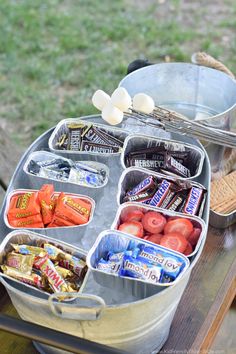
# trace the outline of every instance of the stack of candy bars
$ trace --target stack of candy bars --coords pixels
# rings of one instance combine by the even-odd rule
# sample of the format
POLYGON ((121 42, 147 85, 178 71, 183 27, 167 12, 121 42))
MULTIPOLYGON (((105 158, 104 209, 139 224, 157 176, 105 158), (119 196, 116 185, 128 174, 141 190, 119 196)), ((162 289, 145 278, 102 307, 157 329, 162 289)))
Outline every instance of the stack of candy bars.
POLYGON ((49 184, 47 185, 43 185, 39 191, 23 192, 12 196, 7 213, 8 222, 13 227, 21 228, 28 227, 32 228, 57 227, 62 227, 80 225, 88 223, 92 206, 89 200, 87 200, 61 192, 59 195, 55 195, 53 185, 49 184))
POLYGON ((119 153, 123 145, 123 141, 120 140, 109 134, 104 130, 98 127, 93 126, 92 124, 86 125, 83 123, 71 123, 67 125, 67 132, 60 135, 55 145, 56 148, 62 150, 78 151, 82 151, 100 153, 119 153))
POLYGON ((158 146, 156 147, 152 147, 130 152, 126 157, 126 166, 128 167, 132 166, 145 168, 151 170, 175 176, 179 176, 187 178, 191 177, 191 173, 188 167, 189 159, 189 151, 171 151, 167 150, 164 146, 158 146))
POLYGON ((178 276, 186 263, 182 257, 174 254, 157 247, 142 243, 139 243, 131 240, 126 251, 115 253, 111 251, 106 253, 97 263, 96 268, 104 272, 132 278, 136 278, 141 279, 148 283, 156 284, 173 282, 178 276))
POLYGON ((236 171, 235 171, 217 180, 214 180, 211 184, 211 197, 210 206, 212 210, 218 213, 223 214, 228 214, 236 210, 236 171))
POLYGON ((141 207, 134 208, 134 207, 126 210, 124 209, 116 228, 120 231, 154 243, 181 253, 187 256, 191 255, 197 244, 201 234, 201 227, 199 223, 194 223, 190 220, 186 218, 175 216, 168 216, 153 210, 148 210, 141 207))
POLYGON ((98 187, 104 184, 106 177, 106 171, 103 169, 98 169, 90 166, 83 162, 75 162, 71 160, 60 158, 50 159, 46 161, 37 161, 31 160, 27 168, 29 173, 42 177, 52 179, 74 183, 84 186, 89 186, 98 187))
POLYGON ((49 243, 45 243, 40 247, 23 244, 12 244, 12 251, 6 253, 5 262, 1 267, 2 272, 10 277, 49 293, 62 292, 78 292, 87 270, 86 262, 83 260, 69 254, 49 243))
POLYGON ((206 190, 199 187, 193 186, 189 188, 180 187, 177 183, 164 179, 160 180, 152 176, 148 176, 132 189, 127 190, 122 202, 139 202, 150 205, 150 206, 159 207, 170 210, 185 213, 191 215, 196 215, 201 216, 203 212, 206 194, 206 190))

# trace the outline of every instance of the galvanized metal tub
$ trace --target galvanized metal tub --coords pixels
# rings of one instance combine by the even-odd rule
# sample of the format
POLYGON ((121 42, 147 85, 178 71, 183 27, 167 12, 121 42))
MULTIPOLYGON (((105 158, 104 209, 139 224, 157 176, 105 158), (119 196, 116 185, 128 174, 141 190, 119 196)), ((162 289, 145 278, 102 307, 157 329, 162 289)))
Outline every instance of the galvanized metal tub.
POLYGON ((119 84, 119 86, 125 87, 132 97, 137 93, 143 92, 150 95, 155 101, 156 105, 164 106, 181 113, 192 119, 202 120, 208 124, 222 129, 229 130, 236 127, 236 81, 224 73, 220 71, 206 67, 185 63, 162 63, 148 66, 135 71, 126 76, 119 84))
MULTIPOLYGON (((91 272, 81 293, 93 295, 95 299, 85 314, 85 306, 59 305, 55 308, 54 304, 47 299, 32 295, 14 287, 12 283, 3 281, 19 314, 23 319, 34 322, 104 344, 142 354, 149 354, 159 350, 167 339, 174 314, 190 276, 191 271, 199 258, 204 245, 203 241, 197 253, 193 258, 191 265, 179 282, 175 285, 166 289, 155 295, 141 300, 136 297, 123 295, 122 290, 118 293, 96 283, 91 272), (100 306, 103 299, 106 305, 100 306)), ((64 240, 85 250, 89 249, 92 245, 100 231, 109 228, 114 218, 117 207, 115 200, 119 176, 123 170, 116 156, 107 158, 107 164, 110 169, 110 176, 107 187, 99 189, 104 191, 99 195, 99 201, 96 200, 96 207, 93 221, 96 217, 97 222, 92 222, 87 226, 82 239, 75 232, 69 235, 58 232, 50 236, 55 239, 64 240), (108 204, 113 194, 114 201, 112 205, 108 204), (86 244, 82 241, 87 238, 86 244)), ((28 188, 29 176, 22 172, 23 167, 30 153, 37 150, 48 149, 48 140, 52 132, 51 129, 35 141, 22 158, 15 172, 8 189, 8 193, 14 189, 23 188, 28 188)), ((196 179, 209 190, 210 186, 210 164, 206 155, 204 162, 202 172, 196 179)), ((6 226, 3 219, 3 211, 0 215, 0 237, 2 241, 10 230, 6 226)), ((172 133, 171 138, 195 145, 202 148, 196 140, 187 137, 183 137, 172 133)), ((64 353, 40 344, 38 348, 46 353, 64 353)), ((208 226, 209 208, 209 198, 206 199, 206 207, 203 218, 208 226)), ((79 186, 72 186, 71 192, 80 193, 79 186)), ((132 130, 139 132, 144 127, 137 124, 132 130)), ((87 119, 101 122, 100 116, 91 117, 87 119)), ((129 129, 125 121, 122 129, 129 129)), ((6 205, 6 198, 4 199, 2 212, 6 205)))

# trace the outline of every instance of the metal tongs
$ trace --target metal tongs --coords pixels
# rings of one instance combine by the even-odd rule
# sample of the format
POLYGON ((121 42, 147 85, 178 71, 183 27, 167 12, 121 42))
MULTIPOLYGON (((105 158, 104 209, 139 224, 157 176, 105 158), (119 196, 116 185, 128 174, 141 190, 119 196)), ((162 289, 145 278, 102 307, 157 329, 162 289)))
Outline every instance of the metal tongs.
POLYGON ((233 148, 236 148, 236 134, 232 132, 227 131, 212 127, 206 125, 193 120, 190 120, 186 117, 178 113, 159 106, 155 106, 153 112, 148 114, 132 109, 131 109, 129 113, 125 113, 125 116, 136 119, 146 125, 156 128, 160 128, 169 132, 173 132, 199 139, 208 141, 216 144, 225 146, 233 148))

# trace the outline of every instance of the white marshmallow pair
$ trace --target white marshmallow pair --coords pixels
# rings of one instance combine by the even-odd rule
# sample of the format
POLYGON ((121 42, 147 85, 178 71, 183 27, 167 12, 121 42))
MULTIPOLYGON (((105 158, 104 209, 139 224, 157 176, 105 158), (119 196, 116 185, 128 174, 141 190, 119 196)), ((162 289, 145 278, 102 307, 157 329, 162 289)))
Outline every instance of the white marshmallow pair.
MULTIPOLYGON (((107 122, 112 125, 116 125, 121 123, 123 119, 124 114, 123 112, 127 111, 131 108, 132 104, 131 98, 126 89, 122 87, 118 87, 113 93, 111 97, 102 90, 97 90, 94 94, 92 98, 93 105, 98 109, 102 111, 102 118, 107 122)), ((155 107, 153 99, 149 96, 143 93, 139 93, 134 96, 133 101, 133 109, 143 112, 148 114, 152 112, 155 107)))
POLYGON ((98 109, 102 111, 102 118, 107 122, 112 125, 116 125, 121 123, 124 115, 124 111, 128 110, 132 103, 131 98, 128 93, 124 88, 121 87, 116 89, 113 93, 111 97, 102 90, 97 90, 94 94, 92 98, 93 105, 98 109))

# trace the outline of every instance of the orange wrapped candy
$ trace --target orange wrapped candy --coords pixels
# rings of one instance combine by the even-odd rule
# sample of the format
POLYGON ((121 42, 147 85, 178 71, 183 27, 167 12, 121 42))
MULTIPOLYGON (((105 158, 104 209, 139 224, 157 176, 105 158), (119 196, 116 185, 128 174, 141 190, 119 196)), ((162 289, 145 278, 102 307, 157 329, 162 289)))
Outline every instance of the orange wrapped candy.
POLYGON ((40 206, 38 200, 38 192, 26 192, 28 193, 23 193, 13 196, 10 201, 9 210, 7 215, 8 219, 10 225, 14 227, 21 227, 40 228, 44 227, 42 220, 42 217, 40 211, 40 206))
MULTIPOLYGON (((78 197, 71 196, 61 192, 58 198, 57 203, 54 214, 55 218, 57 217, 57 218, 65 220, 65 221, 73 223, 75 225, 79 225, 87 223, 89 221, 91 209, 91 203, 83 200, 78 197)), ((51 222, 54 223, 54 221, 51 222)))
POLYGON ((38 197, 39 203, 41 207, 41 212, 44 225, 46 225, 50 223, 52 221, 54 212, 55 205, 54 192, 54 186, 51 184, 46 184, 42 186, 38 193, 38 197))
POLYGON ((9 219, 19 219, 35 215, 40 214, 40 206, 38 200, 38 193, 36 192, 26 192, 28 193, 23 193, 16 195, 13 196, 10 201, 8 216, 9 219))
POLYGON ((51 227, 62 227, 73 226, 76 225, 72 222, 66 219, 66 216, 64 216, 64 219, 63 219, 59 217, 54 215, 52 222, 47 226, 48 228, 51 227))
POLYGON ((16 227, 20 227, 25 228, 23 227, 29 228, 27 227, 34 228, 44 228, 44 224, 43 224, 41 215, 39 214, 40 215, 36 215, 23 218, 17 219, 12 219, 10 220, 8 219, 11 226, 16 227))

